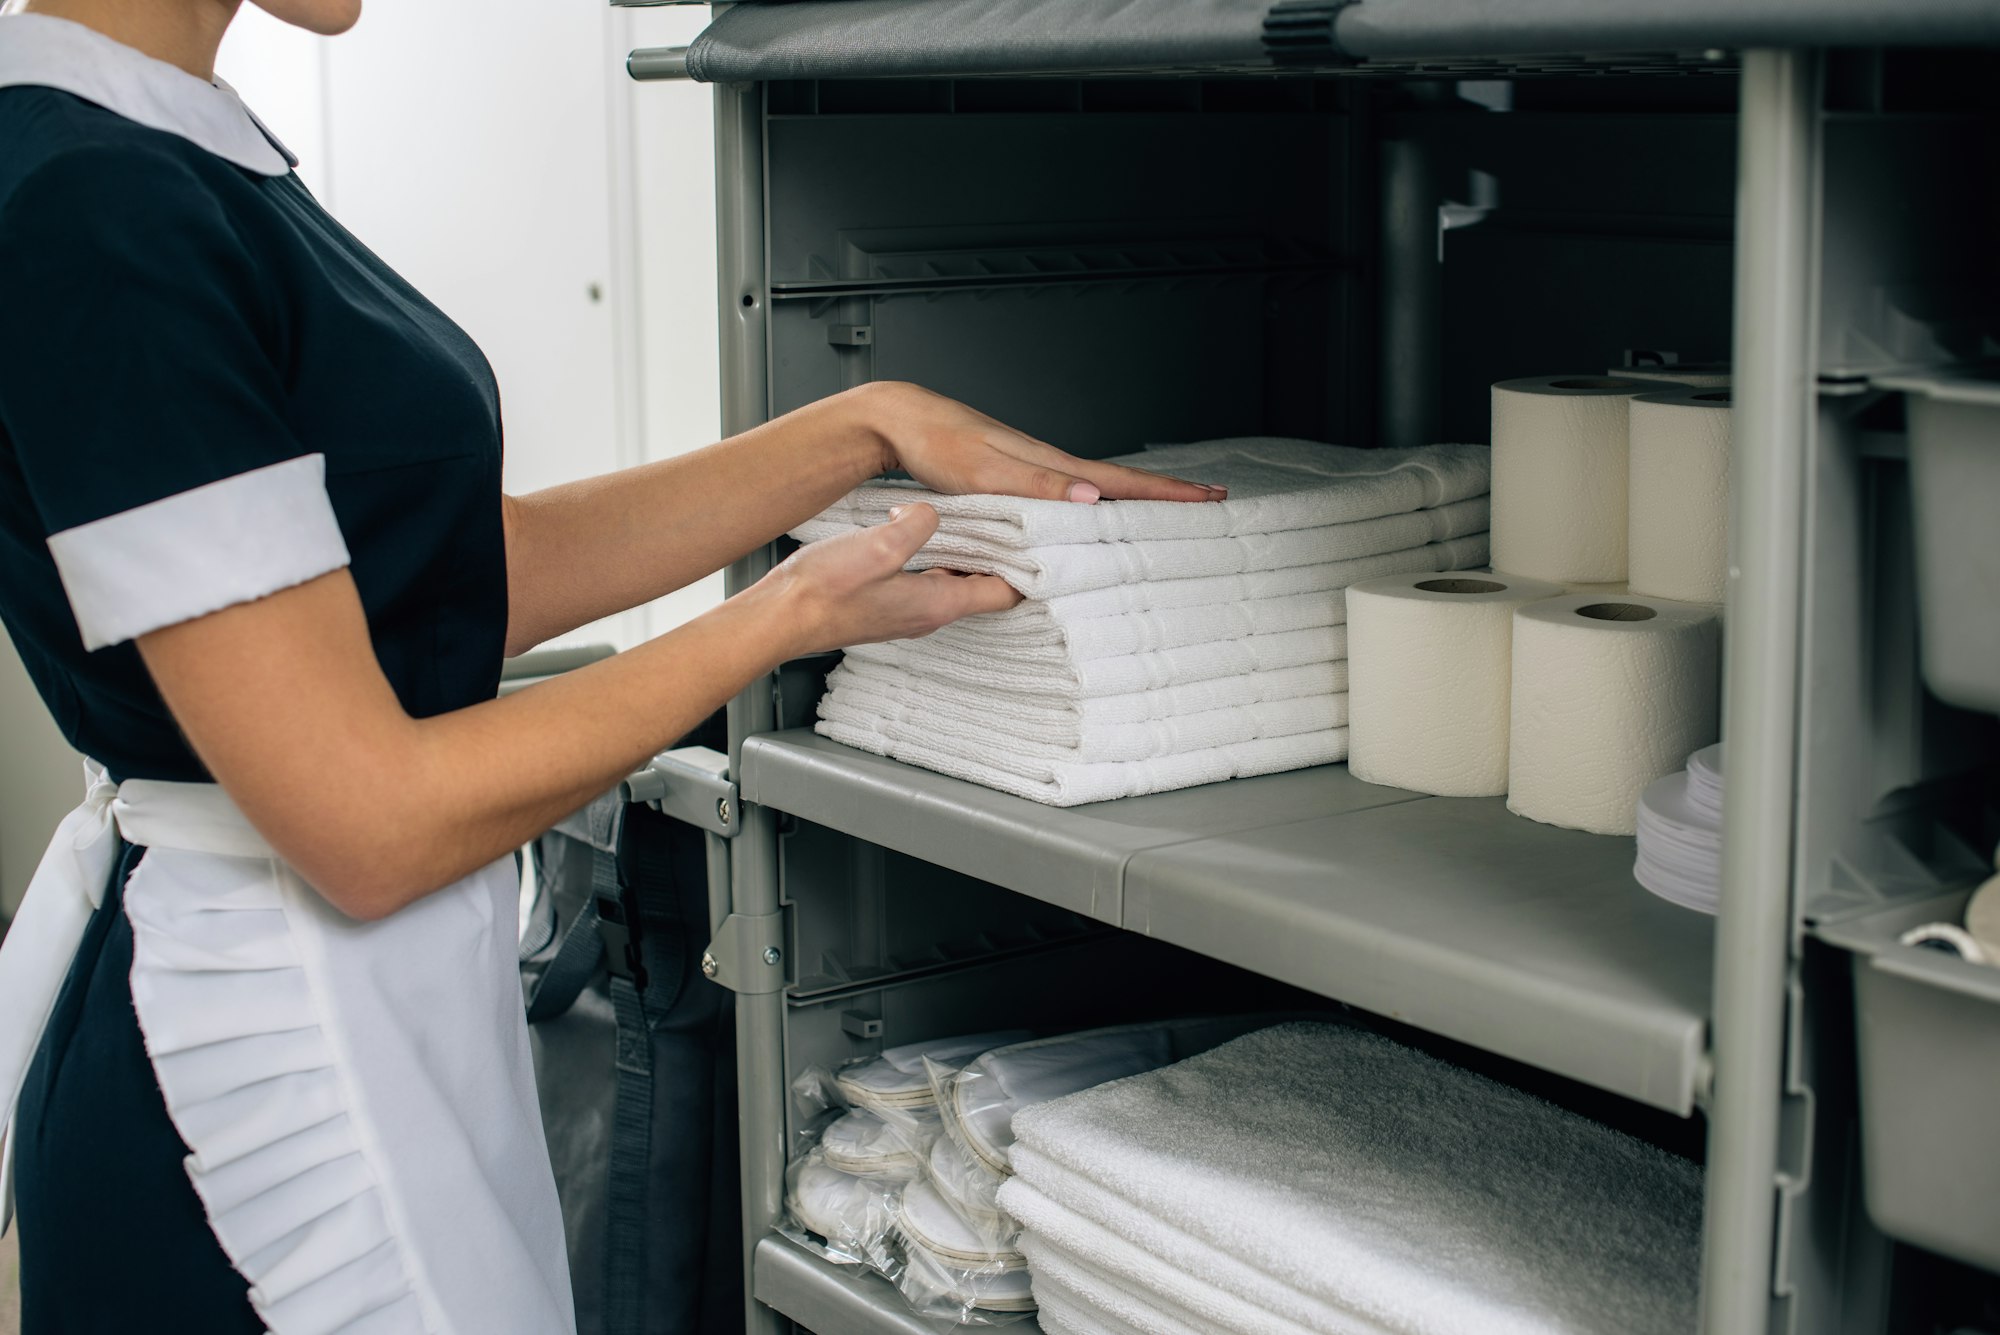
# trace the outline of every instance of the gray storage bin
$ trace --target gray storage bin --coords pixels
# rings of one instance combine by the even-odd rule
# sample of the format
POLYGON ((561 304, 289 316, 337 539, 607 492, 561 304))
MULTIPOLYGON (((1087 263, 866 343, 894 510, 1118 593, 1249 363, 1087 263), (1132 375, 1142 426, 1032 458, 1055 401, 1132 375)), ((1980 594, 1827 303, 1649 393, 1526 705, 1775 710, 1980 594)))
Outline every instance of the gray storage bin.
POLYGON ((2000 369, 1934 374, 1885 377, 1876 383, 1907 392, 1912 497, 1916 527, 1923 675, 1934 693, 1951 704, 2000 713, 2000 526, 1994 522, 2000 511, 2000 369))
POLYGON ((1962 890, 1881 910, 1868 916, 1819 928, 1821 938, 1852 953, 1866 1200, 1871 1217, 1889 1235, 1984 1268, 2000 1271, 2000 998, 2000 967, 1972 964, 1942 952, 1898 944, 1900 934, 1922 923, 1960 920, 1968 894, 1962 890))

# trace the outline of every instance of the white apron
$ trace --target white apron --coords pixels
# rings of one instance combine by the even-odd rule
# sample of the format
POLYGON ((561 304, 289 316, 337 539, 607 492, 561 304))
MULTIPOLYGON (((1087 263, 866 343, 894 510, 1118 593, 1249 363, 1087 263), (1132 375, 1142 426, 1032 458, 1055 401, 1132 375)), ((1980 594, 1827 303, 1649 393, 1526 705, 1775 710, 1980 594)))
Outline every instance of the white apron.
POLYGON ((144 1040, 175 1128, 192 1151, 185 1166, 227 1256, 250 1283, 251 1304, 274 1335, 570 1335, 574 1328, 561 1219, 537 1105, 516 965, 517 880, 508 858, 373 924, 352 921, 335 910, 284 864, 218 786, 133 780, 116 787, 88 764, 89 797, 61 823, 0 952, 0 1223, 11 1213, 12 1114, 29 1064, 117 854, 117 834, 149 850, 124 889, 135 945, 130 987, 144 1040))

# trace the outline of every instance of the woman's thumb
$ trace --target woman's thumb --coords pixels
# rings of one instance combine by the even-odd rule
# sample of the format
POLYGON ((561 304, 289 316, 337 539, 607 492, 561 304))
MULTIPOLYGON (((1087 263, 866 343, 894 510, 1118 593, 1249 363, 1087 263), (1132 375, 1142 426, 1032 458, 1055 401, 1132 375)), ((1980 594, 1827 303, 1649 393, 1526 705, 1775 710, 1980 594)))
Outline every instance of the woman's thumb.
POLYGON ((936 532, 939 520, 936 510, 927 503, 916 502, 891 508, 889 521, 879 528, 893 551, 899 566, 912 558, 936 532))

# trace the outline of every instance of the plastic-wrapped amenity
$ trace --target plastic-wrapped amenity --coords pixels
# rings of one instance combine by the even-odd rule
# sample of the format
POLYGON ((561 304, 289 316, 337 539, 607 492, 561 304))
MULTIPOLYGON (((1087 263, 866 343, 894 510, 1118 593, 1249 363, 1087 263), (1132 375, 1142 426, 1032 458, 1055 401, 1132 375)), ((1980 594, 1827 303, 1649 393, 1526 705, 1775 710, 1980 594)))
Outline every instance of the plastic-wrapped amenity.
POLYGON ((939 1138, 940 1126, 935 1114, 889 1120, 870 1112, 858 1109, 837 1119, 823 1131, 819 1145, 829 1166, 850 1175, 891 1184, 904 1183, 924 1173, 930 1144, 939 1138))
POLYGON ((899 1283, 906 1298, 920 1310, 966 1321, 977 1308, 1001 1313, 1033 1310, 1025 1259, 1015 1246, 1019 1231, 1002 1215, 1000 1228, 990 1231, 969 1220, 928 1181, 916 1181, 905 1188, 896 1208, 895 1227, 903 1244, 907 1267, 899 1283))
POLYGON ((1008 1150, 1013 1143, 1012 1118, 1018 1110, 1178 1061, 1260 1026, 1257 1019, 1226 1017, 1123 1026, 1037 1040, 987 1052, 957 1073, 934 1071, 945 1131, 992 1174, 1009 1173, 1008 1150))
POLYGON ((803 1233, 791 1227, 781 1230, 824 1258, 842 1264, 866 1264, 888 1271, 896 1264, 887 1244, 893 1226, 894 1186, 839 1171, 829 1166, 823 1153, 816 1148, 792 1164, 787 1175, 788 1223, 802 1226, 803 1233))
POLYGON ((925 1061, 955 1069, 988 1050, 1023 1042, 1032 1036, 1026 1030, 1005 1030, 903 1045, 837 1070, 831 1079, 836 1100, 851 1107, 886 1113, 935 1108, 935 1099, 925 1061))
POLYGON ((991 1170, 953 1137, 941 1135, 932 1145, 927 1162, 929 1179, 938 1192, 972 1222, 999 1228, 1006 1219, 997 1202, 998 1191, 1006 1179, 991 1170))

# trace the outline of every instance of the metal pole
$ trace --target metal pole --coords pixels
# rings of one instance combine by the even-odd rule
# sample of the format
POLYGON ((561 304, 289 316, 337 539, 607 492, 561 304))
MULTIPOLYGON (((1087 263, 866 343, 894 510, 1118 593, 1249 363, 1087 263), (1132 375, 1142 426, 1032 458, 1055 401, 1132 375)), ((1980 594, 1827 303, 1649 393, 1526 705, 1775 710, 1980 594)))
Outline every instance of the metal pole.
POLYGON ((1725 826, 1714 1001, 1715 1090, 1710 1125, 1702 1326, 1711 1335, 1760 1335, 1770 1324, 1789 979, 1794 968, 1792 897, 1805 465, 1815 406, 1821 59, 1815 51, 1749 51, 1742 61, 1735 287, 1731 576, 1725 666, 1725 826))
MULTIPOLYGON (((767 420, 769 413, 762 86, 729 85, 716 87, 715 110, 722 423, 725 434, 735 434, 767 420)), ((745 1295, 754 1292, 754 1248, 771 1230, 781 1210, 784 1180, 786 1083, 783 1054, 783 992, 737 995, 736 1004, 745 1295)), ((732 912, 745 916, 765 916, 779 910, 778 843, 775 815, 765 808, 742 802, 740 833, 732 842, 728 861, 732 912)), ((759 677, 733 700, 727 709, 730 774, 740 779, 743 740, 774 728, 772 682, 759 677)), ((724 591, 731 596, 753 584, 771 569, 772 553, 767 547, 729 566, 724 591)), ((746 1303, 745 1328, 748 1335, 780 1335, 789 1324, 773 1310, 753 1301, 746 1303)))
POLYGON ((1426 445, 1436 440, 1440 413, 1442 280, 1439 258, 1438 177, 1429 147, 1410 138, 1388 138, 1379 143, 1380 219, 1378 310, 1379 327, 1377 428, 1380 445, 1393 448, 1426 445))

